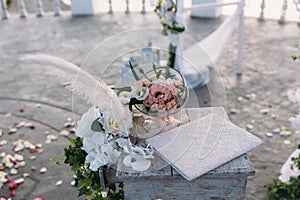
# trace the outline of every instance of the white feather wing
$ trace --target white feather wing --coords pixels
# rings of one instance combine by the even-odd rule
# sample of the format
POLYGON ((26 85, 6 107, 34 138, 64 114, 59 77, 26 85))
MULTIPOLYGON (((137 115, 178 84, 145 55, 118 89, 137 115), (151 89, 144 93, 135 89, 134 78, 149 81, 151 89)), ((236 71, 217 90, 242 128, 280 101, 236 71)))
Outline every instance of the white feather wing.
MULTIPOLYGON (((92 75, 73 64, 62 59, 53 56, 40 54, 38 55, 26 55, 21 58, 21 62, 29 64, 36 64, 42 66, 46 69, 48 73, 57 77, 63 84, 68 84, 67 88, 71 89, 73 92, 82 98, 87 101, 88 104, 95 105, 99 106, 102 111, 106 111, 110 109, 114 118, 119 121, 123 121, 124 113, 124 109, 118 97, 114 91, 102 80, 98 79, 92 75)), ((126 130, 123 130, 127 132, 124 123, 123 124, 123 128, 126 130)))

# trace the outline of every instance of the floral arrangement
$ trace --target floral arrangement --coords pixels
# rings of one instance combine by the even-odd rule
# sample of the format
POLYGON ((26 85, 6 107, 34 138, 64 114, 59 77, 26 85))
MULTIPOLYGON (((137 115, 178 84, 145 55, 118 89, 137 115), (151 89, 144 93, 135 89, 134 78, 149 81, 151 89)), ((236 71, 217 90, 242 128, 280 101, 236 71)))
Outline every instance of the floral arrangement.
POLYGON ((187 89, 185 85, 184 80, 178 71, 173 69, 172 70, 167 67, 162 67, 158 68, 153 63, 153 69, 146 73, 140 68, 139 70, 143 77, 142 79, 137 78, 132 87, 131 97, 129 104, 129 108, 132 112, 132 107, 133 105, 141 112, 148 115, 162 116, 166 116, 171 114, 178 110, 182 103, 187 97, 187 89))
MULTIPOLYGON (((298 145, 298 150, 294 151, 294 152, 290 157, 286 163, 289 168, 284 169, 285 174, 281 174, 279 178, 274 179, 273 182, 265 185, 265 188, 267 188, 267 195, 268 199, 273 199, 277 200, 284 199, 289 199, 293 200, 300 199, 300 189, 299 191, 300 185, 300 145, 298 145)), ((289 100, 293 103, 300 105, 300 90, 299 88, 295 90, 288 90, 287 95, 289 100)), ((290 119, 292 127, 296 130, 296 132, 300 133, 300 112, 295 117, 291 117, 290 119)), ((294 61, 298 58, 295 56, 290 56, 294 61)))
POLYGON ((114 199, 123 198, 123 189, 116 191, 116 187, 114 184, 110 185, 101 182, 101 170, 109 168, 116 168, 121 163, 131 171, 133 170, 138 172, 145 171, 150 168, 154 150, 150 145, 141 144, 135 145, 131 144, 129 136, 130 130, 133 126, 133 106, 138 110, 149 115, 154 114, 157 116, 165 116, 176 111, 181 105, 182 98, 187 98, 187 89, 183 79, 178 71, 167 67, 158 67, 153 64, 152 68, 149 72, 145 73, 143 69, 139 67, 139 71, 142 75, 140 79, 132 65, 131 67, 135 80, 131 87, 114 88, 118 95, 120 101, 126 111, 120 119, 113 116, 112 108, 102 109, 97 106, 91 107, 82 117, 77 123, 76 139, 72 139, 70 147, 65 149, 65 163, 69 164, 76 176, 76 184, 79 188, 79 195, 86 194, 88 199, 114 199))
POLYGON ((159 0, 154 10, 161 20, 161 23, 163 27, 163 33, 169 37, 170 44, 169 45, 169 53, 168 66, 172 68, 174 68, 175 62, 176 48, 178 44, 179 36, 178 34, 184 32, 185 28, 176 14, 177 9, 176 8, 176 4, 172 1, 174 0, 159 0))

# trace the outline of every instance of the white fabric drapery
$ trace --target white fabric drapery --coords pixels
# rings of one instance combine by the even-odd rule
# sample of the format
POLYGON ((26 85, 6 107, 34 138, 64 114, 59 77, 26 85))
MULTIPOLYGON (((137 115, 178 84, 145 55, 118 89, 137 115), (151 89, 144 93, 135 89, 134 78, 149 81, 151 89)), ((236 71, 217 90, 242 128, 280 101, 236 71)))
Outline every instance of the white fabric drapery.
MULTIPOLYGON (((237 8, 233 14, 227 19, 223 22, 221 26, 212 33, 199 42, 193 46, 183 51, 182 48, 182 40, 178 45, 176 55, 176 67, 183 75, 186 79, 190 87, 193 88, 207 84, 209 81, 209 67, 213 67, 220 57, 234 30, 243 12, 245 2, 246 1, 242 0, 237 4, 237 8)), ((177 1, 177 17, 183 18, 184 14, 184 6, 182 1, 177 1)), ((215 5, 218 6, 218 4, 215 5)))

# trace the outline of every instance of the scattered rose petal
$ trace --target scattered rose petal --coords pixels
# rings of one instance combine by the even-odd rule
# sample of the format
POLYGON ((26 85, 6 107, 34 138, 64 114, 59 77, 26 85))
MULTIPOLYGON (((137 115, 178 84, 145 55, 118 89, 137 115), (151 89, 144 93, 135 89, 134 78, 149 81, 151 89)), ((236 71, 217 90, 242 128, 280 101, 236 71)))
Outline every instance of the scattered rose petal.
POLYGON ((24 157, 23 156, 19 154, 15 154, 14 157, 15 159, 19 161, 23 161, 24 159, 24 157))
POLYGON ((264 114, 264 115, 269 113, 269 109, 262 109, 261 108, 260 113, 264 114))
POLYGON ((17 132, 17 129, 15 128, 11 128, 8 130, 8 134, 12 134, 17 132))
POLYGON ((282 131, 286 131, 287 129, 287 127, 283 126, 281 126, 280 129, 282 131))
POLYGON ((16 191, 14 190, 12 190, 9 192, 10 196, 15 196, 16 195, 16 191))
POLYGON ((12 177, 8 175, 7 177, 6 175, 7 181, 7 182, 11 182, 12 181, 12 177))
POLYGON ((3 146, 7 144, 7 141, 5 140, 1 140, 0 142, 0 146, 3 146))
POLYGON ((270 138, 273 137, 273 133, 268 132, 267 131, 266 136, 270 138))
POLYGON ((0 137, 3 136, 4 132, 1 128, 0 131, 0 137))
POLYGON ((287 145, 291 144, 291 141, 289 140, 284 140, 283 144, 284 143, 286 145, 287 145))
POLYGON ((66 122, 64 125, 65 129, 66 128, 74 127, 75 126, 75 122, 69 121, 71 122, 66 122))
POLYGON ((250 130, 254 128, 254 126, 250 124, 247 124, 246 127, 249 131, 250 130))
POLYGON ((36 171, 38 169, 34 166, 32 166, 31 169, 32 171, 36 171))
POLYGON ((36 108, 41 108, 41 104, 37 103, 36 106, 36 108))
POLYGON ((5 118, 7 118, 13 115, 10 113, 6 113, 5 116, 5 118))
POLYGON ((36 197, 32 200, 44 200, 40 197, 36 197))
POLYGON ((37 150, 36 148, 30 148, 29 151, 30 153, 34 153, 38 151, 37 150))
POLYGON ((31 160, 35 160, 36 158, 36 156, 30 156, 29 159, 31 160))
POLYGON ((70 133, 68 133, 70 132, 66 130, 62 130, 62 132, 61 130, 59 134, 63 136, 68 137, 70 133))
POLYGON ((30 174, 28 173, 23 173, 23 177, 26 178, 30 176, 30 174))
POLYGON ((281 136, 285 136, 286 137, 291 135, 293 133, 290 131, 281 131, 280 134, 281 136))
POLYGON ((53 142, 50 140, 45 140, 45 144, 49 144, 53 142))
POLYGON ((5 166, 3 165, 0 166, 0 171, 3 171, 5 168, 5 166))
POLYGON ((74 134, 76 133, 76 128, 71 128, 69 131, 69 133, 74 134))
POLYGON ((40 170, 40 174, 41 173, 43 174, 47 172, 47 168, 46 167, 42 167, 40 170))
POLYGON ((22 107, 20 110, 19 108, 19 112, 23 113, 25 111, 22 107))
POLYGON ((15 189, 19 186, 18 185, 17 183, 13 183, 9 185, 9 188, 11 189, 15 189))
POLYGON ((237 110, 233 108, 231 109, 230 110, 230 114, 236 114, 237 112, 237 110))
POLYGON ((18 170, 13 168, 10 170, 10 174, 13 175, 14 175, 18 174, 18 170))
POLYGON ((46 140, 50 140, 53 141, 58 140, 58 137, 54 135, 47 135, 46 140))
POLYGON ((275 114, 271 114, 271 118, 274 119, 278 118, 277 117, 275 114))
POLYGON ((63 180, 60 180, 56 182, 56 186, 61 186, 63 184, 63 180))
POLYGON ((17 162, 17 165, 16 163, 15 168, 23 167, 27 164, 26 163, 25 161, 20 161, 22 162, 17 162))
POLYGON ((279 128, 275 128, 274 130, 273 128, 273 133, 275 134, 279 134, 281 132, 279 128))
POLYGON ((243 101, 243 97, 241 96, 237 98, 237 101, 242 102, 243 101))
POLYGON ((75 186, 76 182, 75 180, 72 180, 70 183, 71 186, 75 186))
POLYGON ((19 185, 23 183, 24 183, 25 179, 24 181, 24 178, 19 178, 17 179, 13 182, 19 185))

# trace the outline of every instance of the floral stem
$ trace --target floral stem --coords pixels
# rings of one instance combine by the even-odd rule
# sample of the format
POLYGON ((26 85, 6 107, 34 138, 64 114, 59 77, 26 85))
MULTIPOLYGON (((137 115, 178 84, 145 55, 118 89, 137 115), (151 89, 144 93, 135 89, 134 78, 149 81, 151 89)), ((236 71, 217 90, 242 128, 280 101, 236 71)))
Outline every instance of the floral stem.
POLYGON ((169 46, 169 53, 168 64, 167 62, 168 67, 173 68, 175 68, 175 62, 176 50, 176 46, 175 46, 170 43, 169 46))

